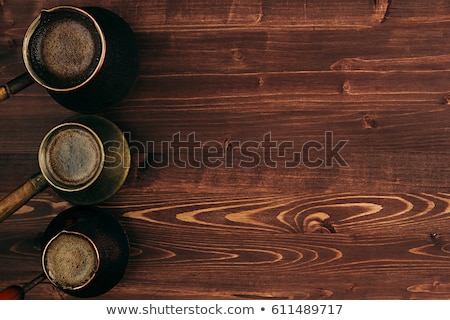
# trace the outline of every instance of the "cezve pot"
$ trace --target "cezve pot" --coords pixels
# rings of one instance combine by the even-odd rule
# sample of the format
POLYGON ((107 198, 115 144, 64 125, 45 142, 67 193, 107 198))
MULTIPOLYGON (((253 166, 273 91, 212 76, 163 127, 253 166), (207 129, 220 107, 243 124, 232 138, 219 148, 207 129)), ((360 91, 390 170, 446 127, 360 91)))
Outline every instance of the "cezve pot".
POLYGON ((84 298, 97 296, 106 292, 116 285, 121 279, 125 272, 129 256, 129 245, 128 238, 122 226, 116 218, 107 212, 92 207, 76 206, 60 213, 51 221, 46 230, 42 239, 42 268, 47 278, 59 289, 71 295, 84 298))
POLYGON ((30 85, 36 82, 45 88, 56 101, 67 108, 80 113, 94 113, 102 111, 122 100, 134 84, 138 74, 138 48, 133 32, 127 23, 120 17, 111 11, 97 7, 87 7, 59 6, 43 11, 30 25, 25 35, 23 43, 23 59, 27 72, 10 81, 0 88, 0 102, 30 85))
POLYGON ((122 186, 127 176, 130 165, 130 150, 122 132, 114 123, 100 116, 94 115, 78 115, 68 119, 48 132, 43 139, 40 146, 38 156, 40 171, 21 186, 0 201, 0 222, 6 219, 36 194, 51 186, 56 193, 64 199, 74 204, 83 205, 92 205, 102 202, 115 194, 122 186))

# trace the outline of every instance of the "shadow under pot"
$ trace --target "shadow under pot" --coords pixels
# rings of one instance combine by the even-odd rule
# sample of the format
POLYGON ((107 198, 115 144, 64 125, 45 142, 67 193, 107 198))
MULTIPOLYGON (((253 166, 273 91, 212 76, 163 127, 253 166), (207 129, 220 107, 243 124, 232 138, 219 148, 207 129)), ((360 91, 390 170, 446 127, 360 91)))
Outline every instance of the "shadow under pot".
POLYGON ((51 221, 44 234, 42 244, 42 265, 44 273, 51 283, 64 292, 73 296, 84 298, 94 297, 105 293, 111 289, 122 279, 128 263, 129 255, 129 242, 125 231, 117 219, 108 213, 92 207, 77 206, 62 212, 51 221))
POLYGON ((51 186, 60 197, 76 205, 92 205, 100 203, 112 197, 121 187, 125 181, 130 167, 130 149, 121 130, 112 122, 102 117, 94 115, 76 115, 50 130, 43 139, 40 146, 38 156, 40 171, 21 186, 0 201, 0 222, 10 216, 36 194, 51 186))
POLYGON ((67 108, 80 113, 94 113, 103 111, 117 103, 124 98, 136 81, 139 66, 138 47, 133 32, 127 23, 120 17, 109 10, 98 7, 87 7, 59 6, 43 11, 30 25, 24 37, 22 52, 27 72, 5 84, 0 90, 0 101, 4 100, 35 82, 46 88, 51 96, 59 103, 67 108))

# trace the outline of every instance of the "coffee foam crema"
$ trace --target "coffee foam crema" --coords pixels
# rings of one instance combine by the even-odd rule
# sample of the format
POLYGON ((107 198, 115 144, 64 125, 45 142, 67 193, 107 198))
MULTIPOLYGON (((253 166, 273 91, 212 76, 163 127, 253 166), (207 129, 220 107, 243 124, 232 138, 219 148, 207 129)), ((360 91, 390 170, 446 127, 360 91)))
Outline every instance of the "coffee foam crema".
POLYGON ((44 35, 42 38, 42 44, 39 48, 40 52, 36 55, 42 57, 42 62, 47 68, 48 72, 63 79, 67 79, 81 76, 89 72, 89 68, 95 56, 95 51, 94 40, 89 29, 84 25, 72 20, 54 23, 44 35))
POLYGON ((65 289, 79 289, 88 284, 93 278, 98 268, 99 262, 98 253, 93 243, 85 236, 81 234, 73 232, 63 231, 53 238, 47 245, 43 254, 43 265, 45 273, 50 281, 60 288, 65 289))
POLYGON ((59 189, 76 189, 88 185, 97 178, 102 168, 103 153, 101 143, 93 133, 85 127, 74 124, 68 124, 60 127, 51 132, 44 141, 43 146, 44 144, 40 166, 43 166, 42 171, 46 176, 47 180, 59 189))

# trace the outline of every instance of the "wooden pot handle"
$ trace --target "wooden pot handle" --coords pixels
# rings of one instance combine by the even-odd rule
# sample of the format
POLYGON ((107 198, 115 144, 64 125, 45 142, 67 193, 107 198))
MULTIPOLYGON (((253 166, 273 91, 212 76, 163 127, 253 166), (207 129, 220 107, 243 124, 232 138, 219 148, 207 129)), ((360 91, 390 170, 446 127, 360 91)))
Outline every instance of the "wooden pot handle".
POLYGON ((27 181, 0 201, 0 223, 10 216, 21 207, 30 200, 33 196, 42 191, 46 189, 49 185, 47 181, 40 172, 33 176, 27 181))
POLYGON ((34 80, 28 72, 25 72, 25 73, 11 80, 2 86, 0 88, 0 102, 5 100, 34 83, 36 82, 34 80))

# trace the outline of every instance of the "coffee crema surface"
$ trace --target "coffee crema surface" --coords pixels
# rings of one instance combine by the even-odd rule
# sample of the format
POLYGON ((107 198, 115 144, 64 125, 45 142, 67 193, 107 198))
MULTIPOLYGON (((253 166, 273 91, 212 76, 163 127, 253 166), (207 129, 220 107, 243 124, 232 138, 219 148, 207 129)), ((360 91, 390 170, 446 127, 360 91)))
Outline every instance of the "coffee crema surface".
POLYGON ((45 157, 45 165, 48 175, 49 180, 55 184, 63 186, 72 187, 82 186, 96 179, 102 167, 102 147, 98 139, 87 128, 75 126, 64 126, 57 130, 49 136, 44 153, 45 157))
POLYGON ((90 32, 85 26, 74 21, 67 21, 67 22, 55 24, 52 29, 47 32, 42 40, 42 51, 41 55, 44 63, 50 73, 62 78, 72 78, 81 74, 85 74, 89 68, 95 56, 94 45, 94 41, 90 32))
POLYGON ((53 239, 47 246, 43 257, 43 261, 46 273, 50 281, 51 281, 59 287, 65 289, 73 289, 81 287, 87 284, 94 277, 98 267, 98 254, 94 246, 86 237, 76 233, 62 232, 53 239))

